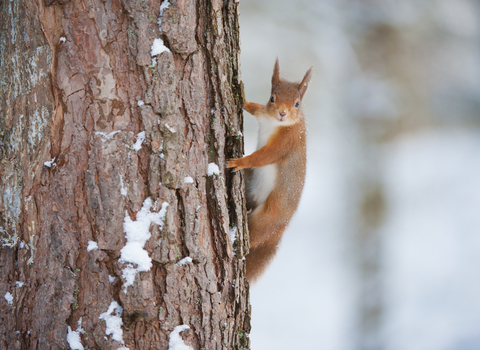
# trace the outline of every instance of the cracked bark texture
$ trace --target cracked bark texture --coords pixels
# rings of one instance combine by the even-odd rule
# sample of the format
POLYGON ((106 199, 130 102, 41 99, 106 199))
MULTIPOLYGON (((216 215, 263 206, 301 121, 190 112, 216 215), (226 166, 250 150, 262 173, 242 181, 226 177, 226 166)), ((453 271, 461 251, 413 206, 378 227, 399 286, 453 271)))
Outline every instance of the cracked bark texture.
POLYGON ((233 0, 170 0, 170 5, 163 10, 160 33, 158 22, 161 0, 2 0, 0 4, 0 243, 0 349, 68 349, 67 329, 76 330, 80 317, 84 333, 79 335, 85 349, 117 349, 123 346, 106 333, 106 324, 98 318, 116 300, 123 308, 123 341, 128 349, 168 349, 169 335, 177 325, 187 325, 191 328, 179 333, 185 343, 195 349, 245 349, 249 347, 250 309, 243 257, 249 251, 242 173, 232 174, 224 169, 225 159, 243 154, 242 113, 243 88, 239 68, 239 36, 238 3, 233 0), (127 214, 133 221, 148 196, 157 204, 169 203, 163 225, 150 224, 151 237, 144 246, 154 265, 149 271, 139 272, 124 294, 122 271, 127 265, 118 261, 126 241, 123 225, 127 214), (171 52, 162 52, 153 63, 150 51, 154 38, 162 38, 171 52), (132 148, 139 133, 144 131, 146 138, 138 152, 132 148), (208 163, 217 163, 221 174, 207 176, 208 163), (96 241, 100 249, 87 251, 88 241, 96 241), (189 256, 193 262, 180 266, 176 262, 189 256), (54 158, 54 166, 43 165, 54 158), (232 243, 231 232, 236 232, 236 240, 232 243))

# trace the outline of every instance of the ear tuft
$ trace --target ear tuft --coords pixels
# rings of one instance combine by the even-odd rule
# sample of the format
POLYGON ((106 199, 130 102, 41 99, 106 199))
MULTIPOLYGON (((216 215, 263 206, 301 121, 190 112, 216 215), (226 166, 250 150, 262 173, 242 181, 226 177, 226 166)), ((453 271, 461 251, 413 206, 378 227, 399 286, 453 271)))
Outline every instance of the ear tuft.
POLYGON ((308 88, 309 83, 313 74, 313 67, 311 67, 306 73, 302 81, 301 82, 298 87, 300 95, 300 98, 303 99, 303 97, 308 88))
POLYGON ((274 67, 272 78, 272 93, 274 88, 280 81, 279 72, 279 64, 278 57, 277 57, 275 62, 274 67))

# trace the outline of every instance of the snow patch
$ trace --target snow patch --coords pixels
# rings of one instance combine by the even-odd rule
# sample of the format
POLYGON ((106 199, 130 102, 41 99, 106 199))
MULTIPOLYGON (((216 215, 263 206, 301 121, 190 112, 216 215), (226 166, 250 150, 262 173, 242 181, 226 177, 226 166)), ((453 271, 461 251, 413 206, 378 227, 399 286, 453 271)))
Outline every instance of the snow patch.
POLYGON ((192 177, 185 177, 184 179, 184 183, 193 183, 194 181, 192 177))
POLYGON ((177 263, 178 266, 182 266, 188 263, 192 263, 192 258, 190 257, 185 257, 185 258, 181 260, 178 262, 177 263))
POLYGON ((121 317, 123 309, 116 301, 112 301, 107 311, 107 312, 100 314, 99 319, 105 320, 106 324, 106 332, 105 330, 106 335, 112 335, 112 338, 123 345, 124 345, 122 325, 124 324, 121 317), (115 312, 115 315, 112 314, 115 312))
POLYGON ((142 143, 144 142, 146 137, 145 135, 145 131, 141 131, 143 132, 138 133, 136 137, 136 141, 134 145, 132 145, 132 149, 136 150, 134 151, 139 151, 141 148, 142 143))
POLYGON ((175 133, 176 133, 176 130, 168 125, 166 122, 165 125, 170 132, 175 133))
POLYGON ((152 266, 151 259, 144 247, 146 243, 151 236, 149 228, 152 222, 158 225, 161 231, 163 223, 169 203, 163 201, 161 209, 158 213, 151 211, 153 203, 149 196, 144 202, 141 210, 137 213, 136 220, 133 222, 127 212, 124 221, 124 231, 126 234, 127 242, 121 251, 121 256, 118 262, 128 263, 127 267, 123 270, 123 276, 126 281, 124 285, 124 292, 126 293, 127 287, 133 284, 137 272, 142 271, 148 271, 152 266))
POLYGON ((184 343, 182 338, 180 337, 179 333, 184 331, 185 330, 190 329, 190 327, 186 325, 176 326, 175 329, 170 333, 169 340, 169 350, 194 350, 189 346, 188 346, 184 343))
POLYGON ((99 250, 99 248, 97 242, 91 241, 89 241, 88 244, 87 248, 87 252, 90 252, 92 250, 99 250))
POLYGON ((170 52, 170 51, 164 44, 163 40, 159 38, 155 38, 151 47, 151 56, 155 56, 160 54, 163 52, 170 52))
POLYGON ((144 101, 143 100, 139 100, 138 102, 137 100, 137 105, 140 107, 144 105, 144 101))
POLYGON ((116 277, 108 275, 109 282, 112 283, 115 281, 116 277))
POLYGON ((96 135, 98 135, 102 136, 102 142, 105 142, 110 139, 116 134, 122 131, 118 130, 116 131, 114 131, 108 134, 107 134, 103 132, 95 132, 96 135))
POLYGON ((208 166, 208 176, 211 176, 215 174, 219 175, 220 173, 220 171, 218 165, 214 163, 209 163, 208 166))
POLYGON ((16 281, 16 285, 21 288, 22 287, 24 286, 24 282, 16 281))
MULTIPOLYGON (((237 229, 237 227, 235 226, 231 227, 230 228, 230 238, 232 246, 233 246, 235 241, 236 241, 237 229)), ((234 250, 236 250, 235 247, 234 250)))
POLYGON ((7 302, 9 305, 13 306, 13 295, 8 292, 7 291, 4 297, 7 302))
POLYGON ((44 162, 44 166, 46 166, 50 168, 50 167, 55 166, 56 166, 56 163, 53 161, 55 161, 55 157, 53 157, 51 161, 48 161, 44 162))
POLYGON ((163 16, 163 11, 170 6, 170 4, 168 0, 164 0, 161 5, 159 11, 159 16, 157 21, 159 28, 160 33, 163 34, 161 27, 162 20, 163 16))
POLYGON ((68 326, 68 328, 67 341, 70 347, 70 349, 75 350, 84 350, 84 348, 82 344, 81 343, 80 335, 79 332, 75 331, 72 330, 70 326, 68 326))
POLYGON ((84 334, 85 332, 82 327, 81 324, 82 326, 82 317, 80 317, 77 323, 77 332, 84 334))

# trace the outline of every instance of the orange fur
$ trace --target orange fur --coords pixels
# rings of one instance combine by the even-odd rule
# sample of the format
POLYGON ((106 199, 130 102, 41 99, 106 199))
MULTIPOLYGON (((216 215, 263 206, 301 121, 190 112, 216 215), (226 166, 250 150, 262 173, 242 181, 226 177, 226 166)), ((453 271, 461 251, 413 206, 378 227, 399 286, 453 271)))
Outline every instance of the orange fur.
POLYGON ((250 252, 247 256, 247 280, 253 281, 260 276, 274 256, 283 233, 298 206, 304 184, 306 169, 306 132, 304 116, 300 105, 311 78, 312 69, 308 70, 301 83, 292 83, 279 78, 279 65, 277 60, 274 67, 271 96, 268 103, 264 105, 246 102, 243 108, 257 118, 263 136, 259 136, 260 149, 248 156, 242 158, 228 160, 227 167, 236 171, 246 168, 254 168, 247 173, 247 186, 250 182, 261 181, 253 186, 247 188, 247 201, 250 212, 248 219, 248 224, 250 235, 250 252), (264 188, 269 186, 273 187, 262 202, 258 200, 257 195, 250 188, 264 188), (255 168, 261 168, 274 165, 273 172, 270 168, 266 173, 257 173, 257 177, 254 176, 255 168), (274 174, 272 178, 264 178, 270 174, 274 174), (263 137, 269 139, 261 141, 263 137))

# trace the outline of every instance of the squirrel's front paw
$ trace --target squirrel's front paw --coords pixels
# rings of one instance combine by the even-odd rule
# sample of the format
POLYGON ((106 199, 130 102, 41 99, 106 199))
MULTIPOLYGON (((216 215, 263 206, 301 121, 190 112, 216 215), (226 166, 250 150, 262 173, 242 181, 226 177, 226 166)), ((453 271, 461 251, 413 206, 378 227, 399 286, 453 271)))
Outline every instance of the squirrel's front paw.
POLYGON ((227 168, 234 168, 233 171, 235 172, 241 170, 243 168, 240 164, 240 159, 231 159, 227 160, 227 168))

